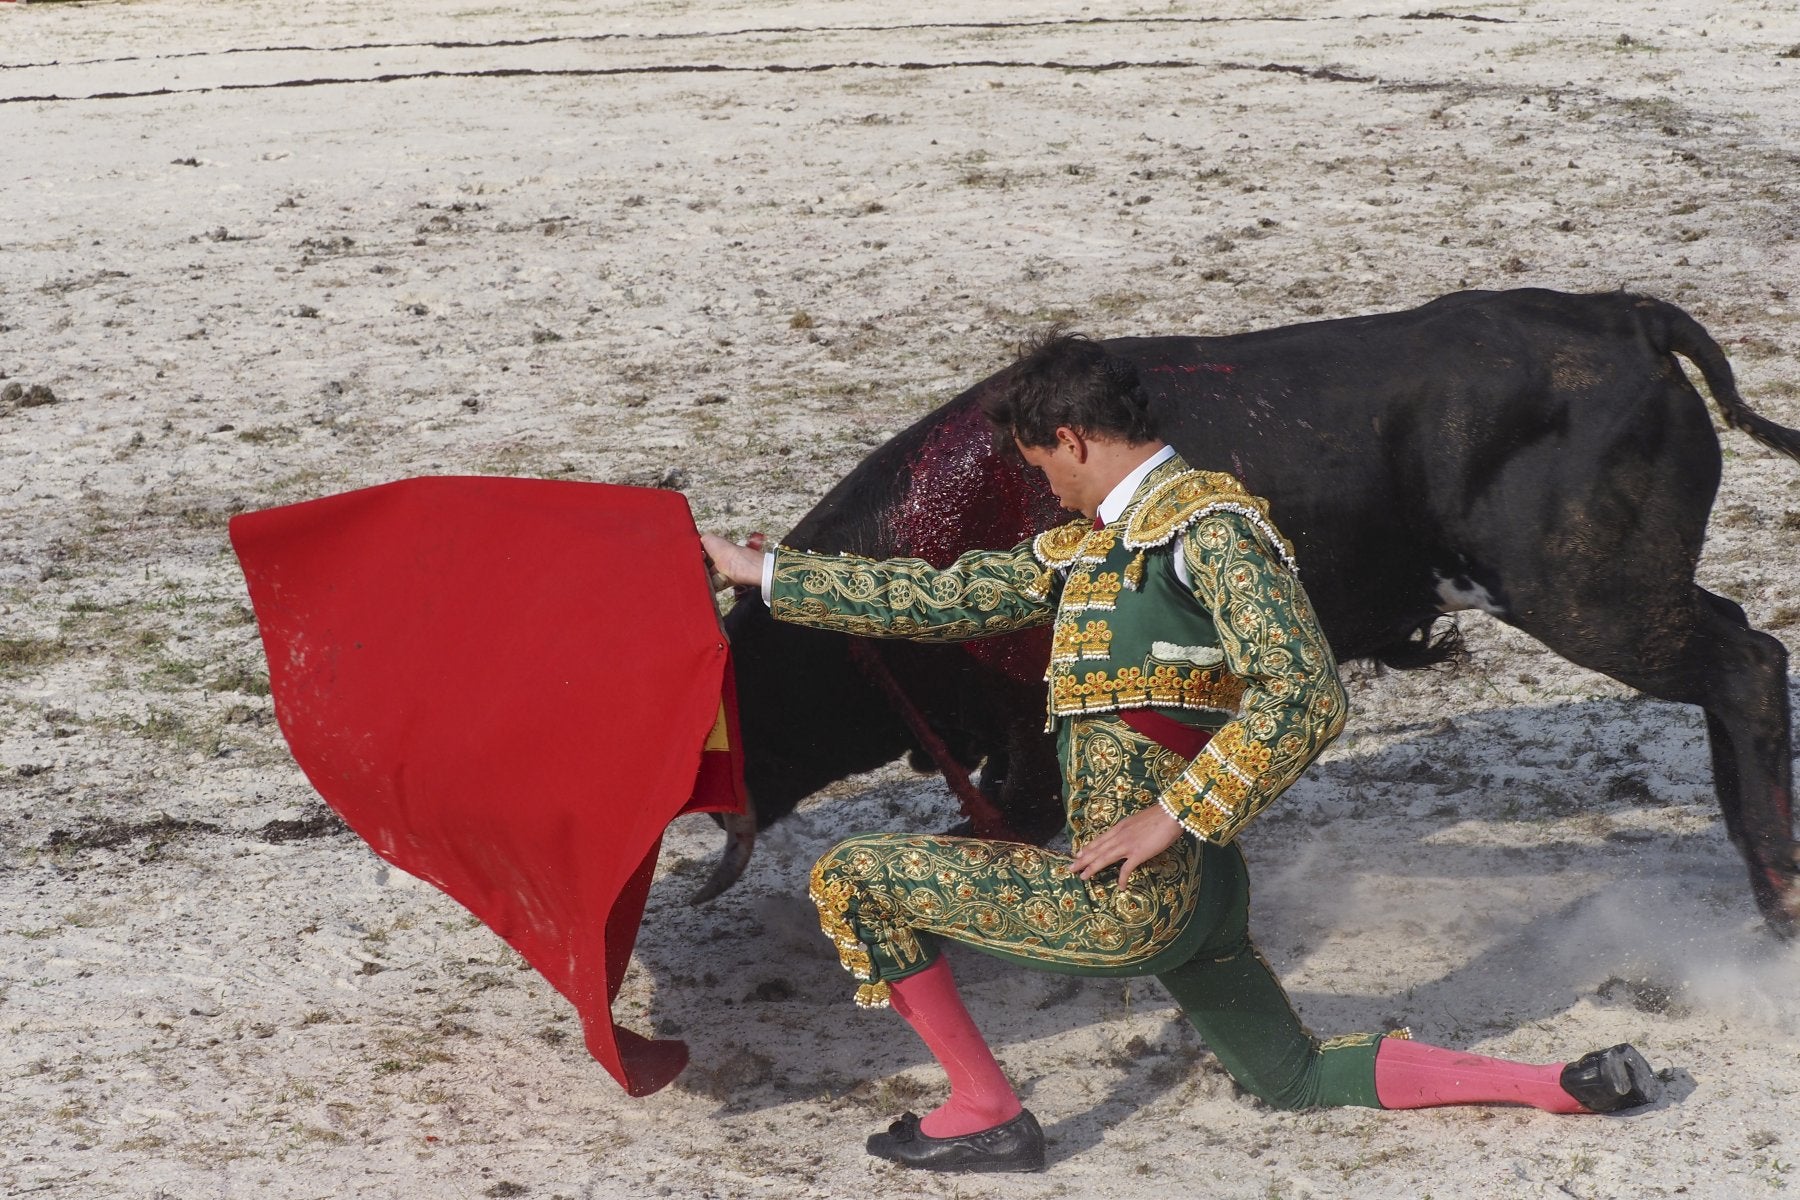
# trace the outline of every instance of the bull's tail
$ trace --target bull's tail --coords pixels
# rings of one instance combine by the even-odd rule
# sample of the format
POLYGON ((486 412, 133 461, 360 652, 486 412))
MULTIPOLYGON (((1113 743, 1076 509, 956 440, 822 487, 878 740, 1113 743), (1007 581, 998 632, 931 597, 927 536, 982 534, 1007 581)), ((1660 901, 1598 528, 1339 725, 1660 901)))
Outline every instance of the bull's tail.
POLYGON ((1800 433, 1763 417, 1751 409, 1738 392, 1732 368, 1719 345, 1700 324, 1679 307, 1654 298, 1641 297, 1635 302, 1647 331, 1660 352, 1681 354, 1698 368, 1727 425, 1746 434, 1762 444, 1800 461, 1800 433))

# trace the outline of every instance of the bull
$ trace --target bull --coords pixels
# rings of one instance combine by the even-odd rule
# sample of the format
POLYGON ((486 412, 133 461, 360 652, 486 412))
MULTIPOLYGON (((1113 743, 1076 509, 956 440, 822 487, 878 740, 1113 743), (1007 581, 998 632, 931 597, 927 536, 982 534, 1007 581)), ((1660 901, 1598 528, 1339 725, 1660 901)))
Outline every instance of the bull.
MULTIPOLYGON (((1535 638, 1560 656, 1651 696, 1702 708, 1724 828, 1747 862, 1755 902, 1774 931, 1791 937, 1800 921, 1785 646, 1693 578, 1721 474, 1721 448, 1704 401, 1675 358, 1696 366, 1726 424, 1797 460, 1800 434, 1759 416, 1742 401, 1722 349, 1689 314, 1661 300, 1624 293, 1577 295, 1529 289, 1454 293, 1414 309, 1220 337, 1125 337, 1103 343, 1136 370, 1159 434, 1196 467, 1230 473, 1263 498, 1294 547, 1312 601, 1337 657, 1411 668, 1442 661, 1460 651, 1452 611, 1479 608, 1535 638)), ((956 776, 982 762, 980 793, 1019 836, 1041 840, 1061 825, 1060 786, 1051 739, 1042 730, 1046 630, 948 646, 869 642, 774 622, 758 597, 741 595, 728 617, 755 820, 740 823, 699 901, 728 887, 747 860, 755 834, 823 785, 911 753, 956 776)), ((1065 519, 1038 473, 996 447, 976 402, 983 389, 1005 383, 1005 369, 946 403, 888 441, 831 490, 784 540, 798 549, 949 561, 970 548, 1010 546, 1065 519)))

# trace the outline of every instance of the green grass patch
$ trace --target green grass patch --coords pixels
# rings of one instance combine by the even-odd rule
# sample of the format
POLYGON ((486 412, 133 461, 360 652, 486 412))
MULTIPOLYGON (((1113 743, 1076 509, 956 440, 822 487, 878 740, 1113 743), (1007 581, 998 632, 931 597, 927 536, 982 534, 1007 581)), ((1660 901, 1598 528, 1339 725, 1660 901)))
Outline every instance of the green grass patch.
POLYGON ((227 692, 255 696, 268 696, 271 692, 269 680, 266 672, 242 667, 232 667, 220 672, 204 684, 206 690, 214 692, 227 692))
POLYGON ((166 657, 161 657, 145 672, 144 685, 161 690, 177 690, 197 685, 201 679, 201 669, 197 664, 183 660, 166 657))
POLYGON ((69 648, 62 639, 0 637, 0 675, 17 675, 60 660, 68 654, 69 648))

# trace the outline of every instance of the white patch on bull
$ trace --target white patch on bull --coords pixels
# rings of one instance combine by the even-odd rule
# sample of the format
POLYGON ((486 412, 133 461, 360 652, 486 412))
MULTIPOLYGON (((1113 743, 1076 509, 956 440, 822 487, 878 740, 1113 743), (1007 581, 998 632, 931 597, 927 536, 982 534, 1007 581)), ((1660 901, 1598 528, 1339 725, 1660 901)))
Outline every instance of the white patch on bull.
POLYGON ((1210 667, 1218 665, 1223 662, 1224 656, 1221 648, 1202 646, 1182 646, 1166 642, 1158 641, 1152 643, 1151 653, 1154 658, 1168 662, 1187 662, 1202 667, 1210 667))
POLYGON ((1463 610, 1477 609, 1495 616, 1506 616, 1506 611, 1483 586, 1463 574, 1452 578, 1433 572, 1436 591, 1440 599, 1440 611, 1446 613, 1463 610))

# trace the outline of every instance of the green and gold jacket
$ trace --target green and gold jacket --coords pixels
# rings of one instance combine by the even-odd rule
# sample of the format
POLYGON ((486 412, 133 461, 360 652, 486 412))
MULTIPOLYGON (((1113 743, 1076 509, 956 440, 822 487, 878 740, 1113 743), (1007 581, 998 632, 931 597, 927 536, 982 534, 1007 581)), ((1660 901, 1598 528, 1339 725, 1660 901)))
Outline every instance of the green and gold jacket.
POLYGON ((1296 779, 1343 727, 1347 703, 1329 647, 1297 576, 1291 548, 1269 522, 1266 504, 1228 475, 1190 469, 1177 456, 1149 472, 1118 519, 1098 529, 1085 519, 1057 527, 1009 550, 972 550, 942 570, 916 558, 882 560, 777 549, 772 572, 770 611, 781 620, 863 636, 957 642, 1052 623, 1052 653, 1047 675, 1049 722, 1147 707, 1213 734, 1209 743, 1159 798, 1165 810, 1194 835, 1223 844, 1296 779), (1179 553, 1191 583, 1183 585, 1174 567, 1179 553))

